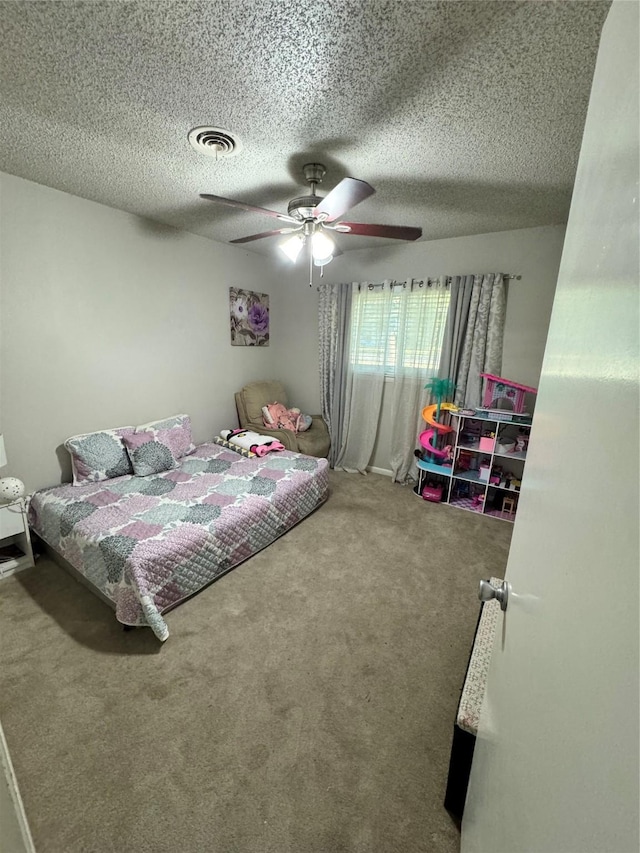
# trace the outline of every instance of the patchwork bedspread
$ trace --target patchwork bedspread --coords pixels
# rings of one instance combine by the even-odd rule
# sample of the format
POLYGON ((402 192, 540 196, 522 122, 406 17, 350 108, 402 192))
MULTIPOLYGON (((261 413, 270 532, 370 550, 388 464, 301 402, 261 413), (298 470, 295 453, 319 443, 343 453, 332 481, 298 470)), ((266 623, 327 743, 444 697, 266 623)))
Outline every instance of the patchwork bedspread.
POLYGON ((43 490, 33 496, 29 510, 32 529, 115 604, 116 618, 125 625, 149 625, 161 641, 170 635, 161 614, 271 543, 322 503, 328 496, 328 461, 287 451, 250 460, 215 444, 203 444, 183 460, 177 469, 145 477, 129 475, 82 486, 66 485, 43 490))

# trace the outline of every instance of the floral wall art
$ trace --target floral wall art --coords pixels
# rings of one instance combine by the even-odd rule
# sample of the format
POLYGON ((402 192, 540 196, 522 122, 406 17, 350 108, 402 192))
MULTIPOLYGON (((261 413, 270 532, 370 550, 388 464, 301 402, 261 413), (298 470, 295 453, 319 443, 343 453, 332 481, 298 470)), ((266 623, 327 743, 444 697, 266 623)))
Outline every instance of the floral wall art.
POLYGON ((269 295, 231 287, 230 292, 230 320, 231 342, 232 346, 269 346, 269 295))

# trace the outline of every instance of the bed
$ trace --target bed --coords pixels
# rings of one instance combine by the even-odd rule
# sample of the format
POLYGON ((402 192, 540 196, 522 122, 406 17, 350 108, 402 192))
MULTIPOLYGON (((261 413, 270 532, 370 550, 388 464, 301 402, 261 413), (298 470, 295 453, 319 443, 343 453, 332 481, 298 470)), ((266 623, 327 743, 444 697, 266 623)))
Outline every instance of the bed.
POLYGON ((30 504, 29 523, 38 536, 87 580, 114 607, 117 620, 126 626, 149 626, 161 642, 170 635, 163 614, 277 539, 326 500, 328 493, 328 460, 286 451, 248 459, 217 444, 203 444, 181 459, 178 468, 149 476, 126 475, 83 485, 63 485, 35 492, 30 504))

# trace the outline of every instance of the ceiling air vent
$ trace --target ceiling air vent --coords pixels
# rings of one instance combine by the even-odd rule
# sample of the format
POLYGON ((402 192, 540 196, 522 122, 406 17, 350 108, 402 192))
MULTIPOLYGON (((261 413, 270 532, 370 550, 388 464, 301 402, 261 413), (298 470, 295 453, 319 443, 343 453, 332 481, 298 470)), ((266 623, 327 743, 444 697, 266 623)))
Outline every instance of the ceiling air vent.
POLYGON ((189 142, 194 149, 203 154, 219 159, 234 156, 241 150, 241 144, 238 138, 233 135, 229 132, 215 127, 204 126, 194 128, 189 132, 188 137, 189 142))

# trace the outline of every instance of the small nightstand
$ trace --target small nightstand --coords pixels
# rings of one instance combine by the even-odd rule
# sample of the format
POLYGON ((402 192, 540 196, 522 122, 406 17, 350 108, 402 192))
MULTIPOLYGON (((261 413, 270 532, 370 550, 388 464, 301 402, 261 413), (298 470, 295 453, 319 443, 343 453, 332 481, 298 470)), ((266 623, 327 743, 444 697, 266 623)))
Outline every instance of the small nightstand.
POLYGON ((34 561, 29 529, 27 519, 27 505, 25 499, 21 498, 15 501, 0 504, 0 579, 22 569, 34 566, 34 561))

